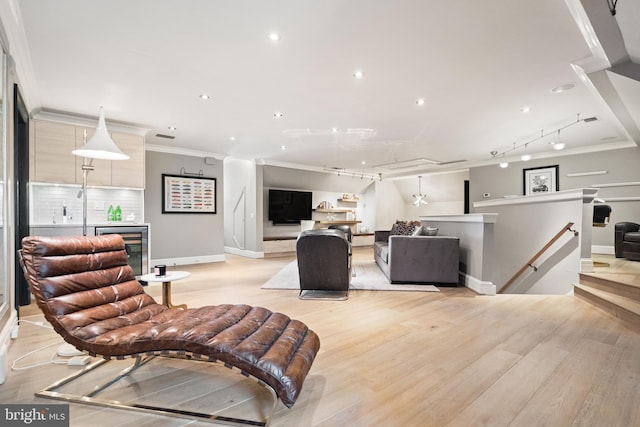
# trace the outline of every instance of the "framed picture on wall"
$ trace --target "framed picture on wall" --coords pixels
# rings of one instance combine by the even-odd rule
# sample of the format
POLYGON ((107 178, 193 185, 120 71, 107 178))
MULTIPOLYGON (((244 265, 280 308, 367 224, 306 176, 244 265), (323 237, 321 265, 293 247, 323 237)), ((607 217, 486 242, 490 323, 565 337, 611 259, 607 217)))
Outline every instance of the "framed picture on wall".
POLYGON ((558 165, 549 166, 523 169, 523 194, 528 195, 553 192, 559 191, 558 173, 559 169, 558 165))
POLYGON ((216 214, 216 178, 200 177, 193 177, 178 175, 162 174, 162 213, 201 213, 216 214))

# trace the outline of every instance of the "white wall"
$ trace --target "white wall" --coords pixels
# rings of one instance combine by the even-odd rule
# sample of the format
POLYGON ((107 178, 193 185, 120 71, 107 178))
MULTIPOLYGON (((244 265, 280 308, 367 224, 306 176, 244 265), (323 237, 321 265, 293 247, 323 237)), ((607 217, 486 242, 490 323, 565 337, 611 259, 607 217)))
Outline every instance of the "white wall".
POLYGON ((483 213, 498 213, 493 229, 493 249, 489 254, 492 260, 491 273, 488 279, 495 284, 498 291, 504 286, 509 279, 570 222, 575 224, 571 228, 579 232, 578 237, 567 231, 563 232, 560 238, 532 264, 538 269, 527 268, 524 274, 509 288, 508 293, 552 294, 566 294, 572 292, 574 283, 578 282, 578 274, 586 262, 590 261, 591 231, 592 227, 589 220, 585 225, 584 218, 590 219, 592 215, 592 195, 590 190, 567 190, 561 192, 488 201, 475 203, 475 211, 483 213))
POLYGON ((390 230, 393 224, 398 220, 407 220, 406 209, 407 205, 398 188, 395 180, 384 180, 375 182, 375 230, 390 230))
POLYGON ((418 180, 416 176, 400 179, 395 179, 394 181, 404 200, 405 206, 405 213, 411 219, 416 219, 420 216, 451 215, 464 214, 464 182, 469 179, 469 171, 466 169, 458 171, 430 174, 421 176, 421 192, 427 195, 428 205, 413 206, 414 199, 412 194, 417 194, 419 189, 418 180))
POLYGON ((419 192, 418 176, 404 178, 386 179, 376 183, 376 218, 375 222, 377 230, 389 230, 396 220, 417 220, 422 216, 447 215, 456 215, 464 213, 464 182, 469 179, 469 171, 465 170, 441 173, 423 174, 421 178, 421 191, 427 195, 428 205, 413 206, 414 199, 413 195, 419 192))
POLYGON ((251 257, 262 257, 262 239, 258 239, 258 222, 261 222, 261 216, 258 216, 256 188, 258 179, 258 170, 254 161, 235 159, 227 157, 224 161, 224 197, 223 201, 224 213, 224 241, 225 251, 251 257))

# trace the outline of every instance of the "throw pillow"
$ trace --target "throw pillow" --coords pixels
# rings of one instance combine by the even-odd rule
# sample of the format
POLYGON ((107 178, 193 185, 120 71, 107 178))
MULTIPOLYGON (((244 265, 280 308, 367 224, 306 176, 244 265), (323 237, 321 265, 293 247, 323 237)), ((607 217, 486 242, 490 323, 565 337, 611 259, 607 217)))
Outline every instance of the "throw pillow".
POLYGON ((390 235, 404 235, 411 236, 416 228, 422 224, 418 221, 402 221, 398 220, 393 226, 390 235))
POLYGON ((424 228, 425 227, 421 225, 417 227, 413 230, 412 236, 419 236, 426 235, 426 229, 424 228))
POLYGON ((425 235, 428 236, 436 236, 438 232, 438 228, 434 227, 427 227, 425 230, 425 235))

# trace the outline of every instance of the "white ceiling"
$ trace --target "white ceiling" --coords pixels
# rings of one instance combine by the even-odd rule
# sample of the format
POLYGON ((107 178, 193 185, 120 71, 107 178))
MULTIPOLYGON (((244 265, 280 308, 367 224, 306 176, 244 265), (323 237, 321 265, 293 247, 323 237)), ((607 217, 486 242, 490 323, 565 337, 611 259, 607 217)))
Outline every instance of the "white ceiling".
POLYGON ((275 0, 271 1, 153 0, 121 0, 99 1, 73 0, 12 0, 15 18, 21 18, 29 54, 25 73, 33 77, 27 104, 34 111, 53 111, 95 117, 102 104, 108 120, 149 127, 148 145, 194 150, 221 156, 263 160, 268 164, 294 164, 314 168, 341 168, 360 173, 396 175, 484 164, 502 157, 514 160, 526 149, 535 156, 549 156, 559 127, 566 127, 559 136, 567 145, 567 152, 640 144, 640 83, 635 62, 640 62, 640 2, 621 0, 615 19, 609 12, 606 1, 576 0, 449 0, 275 0), (398 168, 406 161, 418 158, 465 162, 440 166, 419 162, 411 168, 398 168), (574 90, 552 94, 550 88, 567 83, 575 84, 574 90), (605 70, 617 63, 625 64, 626 76, 605 70), (278 31, 283 39, 274 44, 266 37, 270 31, 278 31), (365 72, 363 80, 356 80, 352 75, 357 68, 365 72), (578 122, 578 118, 598 117, 596 122, 578 122), (155 137, 158 133, 176 136, 173 140, 155 137), (425 98, 425 106, 416 105, 416 98, 425 98), (211 96, 208 101, 198 98, 203 92, 211 96), (520 111, 524 105, 532 109, 527 115, 520 111), (277 110, 285 115, 280 120, 273 117, 277 110), (499 152, 494 160, 489 152, 499 152))

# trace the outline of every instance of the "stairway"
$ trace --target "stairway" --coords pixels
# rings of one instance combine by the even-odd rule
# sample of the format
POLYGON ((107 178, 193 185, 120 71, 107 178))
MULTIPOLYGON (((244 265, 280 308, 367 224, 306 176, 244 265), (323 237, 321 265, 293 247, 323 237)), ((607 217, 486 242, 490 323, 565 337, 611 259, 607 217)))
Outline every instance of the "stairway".
POLYGON ((580 273, 580 284, 574 284, 574 295, 586 300, 608 313, 620 319, 631 329, 640 333, 640 275, 633 273, 580 273))

